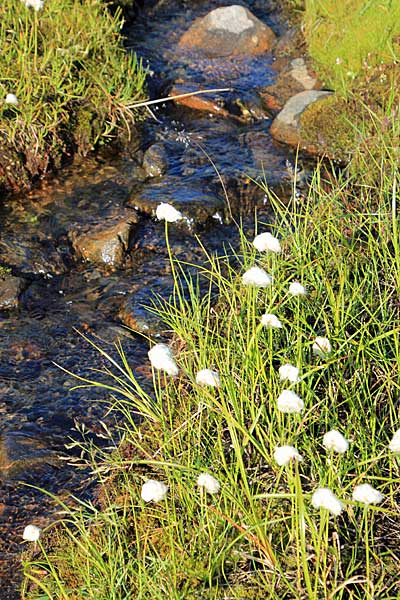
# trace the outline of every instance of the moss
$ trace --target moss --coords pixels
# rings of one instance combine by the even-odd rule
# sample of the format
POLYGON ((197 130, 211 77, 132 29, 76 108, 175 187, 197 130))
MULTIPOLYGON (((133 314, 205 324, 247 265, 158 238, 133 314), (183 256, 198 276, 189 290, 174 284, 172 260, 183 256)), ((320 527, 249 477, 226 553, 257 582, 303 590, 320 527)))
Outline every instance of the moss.
POLYGON ((342 160, 346 160, 354 151, 356 147, 356 140, 355 131, 351 123, 351 117, 353 108, 349 102, 335 95, 332 95, 310 105, 302 114, 300 120, 301 134, 306 141, 316 145, 323 151, 342 160))

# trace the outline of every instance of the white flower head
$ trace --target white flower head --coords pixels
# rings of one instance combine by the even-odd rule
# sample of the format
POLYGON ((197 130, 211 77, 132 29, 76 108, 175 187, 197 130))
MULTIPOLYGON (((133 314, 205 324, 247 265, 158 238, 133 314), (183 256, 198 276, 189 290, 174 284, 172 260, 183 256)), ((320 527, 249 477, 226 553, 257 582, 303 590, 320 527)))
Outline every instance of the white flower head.
POLYGON ((270 233, 268 231, 267 233, 263 233, 256 236, 253 241, 254 246, 258 251, 262 252, 271 251, 269 252, 280 253, 281 251, 281 246, 279 240, 270 233))
POLYGON ((5 100, 4 100, 6 104, 14 105, 18 105, 19 103, 18 99, 16 95, 12 93, 8 93, 5 98, 5 100))
POLYGON ((299 370, 296 366, 289 364, 285 364, 281 366, 280 366, 278 371, 279 373, 280 379, 281 381, 285 381, 287 380, 293 383, 297 383, 300 381, 299 374, 299 370))
POLYGON ((324 434, 323 439, 323 446, 328 450, 332 450, 338 453, 344 453, 348 450, 349 446, 349 441, 337 430, 334 429, 324 434))
POLYGON ((293 281, 289 286, 289 290, 288 288, 289 293, 293 296, 303 296, 307 294, 307 291, 305 287, 300 283, 296 281, 293 281))
POLYGON ((280 412, 287 413, 300 413, 304 407, 304 403, 302 399, 294 392, 290 390, 283 390, 279 396, 277 400, 277 407, 280 412))
POLYGON ((258 267, 252 267, 244 273, 242 277, 242 281, 243 285, 247 286, 251 286, 265 288, 272 284, 272 276, 266 273, 262 268, 258 267))
POLYGON ((312 346, 313 353, 318 356, 323 357, 322 358, 331 353, 332 349, 329 339, 325 337, 321 337, 320 336, 316 337, 312 346))
POLYGON ((269 313, 265 313, 261 318, 261 324, 264 326, 268 328, 282 328, 282 324, 278 317, 276 315, 269 313))
POLYGON ((141 494, 141 498, 146 502, 158 502, 162 501, 165 497, 169 489, 167 485, 162 482, 155 480, 149 480, 142 485, 141 494))
POLYGON ((384 495, 374 488, 369 484, 360 484, 354 488, 353 492, 352 497, 355 502, 359 502, 367 505, 372 504, 378 504, 384 499, 384 495))
POLYGON ((198 372, 196 376, 196 382, 198 385, 216 387, 220 387, 220 380, 219 375, 217 372, 210 369, 203 369, 198 372))
POLYGON ((295 447, 289 445, 285 445, 276 448, 274 452, 274 458, 279 466, 285 466, 289 464, 291 460, 301 462, 303 459, 295 447))
POLYGON ((24 540, 32 542, 37 542, 39 539, 41 534, 41 530, 39 527, 30 524, 26 526, 23 532, 22 536, 24 540))
POLYGON ((44 4, 44 0, 22 0, 26 7, 31 8, 32 8, 36 11, 38 11, 42 8, 44 4))
POLYGON ((318 509, 323 508, 327 510, 331 513, 336 516, 340 515, 343 509, 343 505, 340 501, 335 495, 329 488, 317 488, 312 496, 311 502, 314 508, 318 509))
POLYGON ((160 343, 155 345, 148 351, 148 356, 153 367, 158 370, 163 370, 168 374, 175 377, 178 373, 179 369, 174 359, 172 351, 166 344, 160 343))
POLYGON ((183 217, 182 213, 176 209, 170 204, 166 203, 160 203, 157 207, 156 211, 156 215, 157 219, 162 220, 173 223, 178 221, 182 219, 183 217))
POLYGON ((220 484, 218 480, 213 476, 208 473, 201 473, 197 479, 197 485, 206 492, 210 494, 217 494, 220 489, 220 484))
POLYGON ((400 453, 400 429, 398 429, 394 434, 389 444, 389 448, 392 452, 396 453, 400 453))

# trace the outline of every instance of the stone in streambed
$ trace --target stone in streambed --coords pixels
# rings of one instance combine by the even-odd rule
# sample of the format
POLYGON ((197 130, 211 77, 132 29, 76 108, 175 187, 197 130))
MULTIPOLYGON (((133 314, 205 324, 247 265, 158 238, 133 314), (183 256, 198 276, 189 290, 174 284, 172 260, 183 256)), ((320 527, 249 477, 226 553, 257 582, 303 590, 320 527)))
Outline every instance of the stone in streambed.
POLYGON ((44 468, 46 464, 57 465, 59 460, 54 452, 46 443, 34 437, 17 432, 6 432, 0 436, 0 478, 3 480, 10 480, 31 474, 33 469, 44 468))
POLYGON ((109 219, 104 219, 101 223, 89 224, 79 226, 74 230, 69 233, 69 238, 78 257, 93 264, 113 269, 118 269, 123 267, 125 256, 129 246, 129 241, 133 226, 137 221, 137 215, 132 211, 124 211, 124 213, 116 217, 109 219))
POLYGON ((305 59, 301 57, 297 57, 290 60, 279 60, 275 65, 279 70, 275 83, 271 85, 258 88, 257 92, 261 98, 265 106, 273 112, 281 109, 289 99, 299 93, 309 90, 319 90, 321 87, 321 83, 318 79, 315 73, 305 59))
POLYGON ((17 309, 19 305, 19 297, 25 286, 25 283, 23 279, 12 275, 4 270, 0 268, 0 311, 5 311, 17 309))
POLYGON ((232 5, 215 9, 202 18, 196 19, 188 31, 184 33, 179 42, 179 46, 186 48, 195 48, 204 52, 207 56, 214 57, 242 55, 258 55, 270 50, 275 42, 275 35, 272 30, 258 19, 245 7, 238 5, 232 5))
POLYGON ((159 177, 163 176, 166 172, 168 168, 168 159, 166 151, 163 145, 159 144, 154 144, 145 151, 143 159, 143 168, 147 176, 152 178, 155 177, 159 177))
POLYGON ((211 190, 205 189, 188 184, 180 177, 170 177, 162 178, 162 181, 148 185, 144 191, 140 193, 133 191, 127 202, 127 206, 131 207, 150 216, 155 217, 157 206, 161 203, 169 203, 182 213, 184 220, 177 222, 178 227, 181 223, 186 225, 199 224, 203 224, 217 213, 223 216, 225 213, 226 207, 224 199, 211 190))
POLYGON ((291 98, 285 105, 283 109, 274 120, 271 126, 270 133, 277 140, 291 146, 297 147, 313 155, 324 154, 330 156, 329 148, 324 148, 318 139, 313 140, 305 137, 302 131, 301 121, 304 114, 308 108, 316 103, 324 102, 333 93, 324 91, 309 90, 297 94, 291 98))

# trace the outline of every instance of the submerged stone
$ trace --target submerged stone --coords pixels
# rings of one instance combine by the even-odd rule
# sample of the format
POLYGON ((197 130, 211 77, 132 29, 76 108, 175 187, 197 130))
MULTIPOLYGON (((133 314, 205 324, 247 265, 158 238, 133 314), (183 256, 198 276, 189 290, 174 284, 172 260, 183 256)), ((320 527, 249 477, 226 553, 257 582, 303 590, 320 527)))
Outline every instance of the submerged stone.
POLYGON ((19 296, 25 286, 23 278, 15 277, 9 273, 3 272, 0 269, 0 311, 3 311, 17 309, 19 305, 19 296))
POLYGON ((154 144, 145 151, 143 159, 143 168, 145 172, 148 177, 160 177, 165 174, 168 168, 168 159, 166 151, 163 145, 159 144, 154 144))
POLYGON ((106 219, 99 223, 87 224, 76 227, 78 228, 68 234, 77 256, 83 260, 99 266, 107 267, 113 269, 118 269, 123 267, 126 252, 128 251, 130 237, 133 226, 137 221, 137 215, 132 211, 124 211, 124 213, 110 219, 106 219))
POLYGON ((270 50, 275 42, 275 35, 272 30, 258 19, 245 7, 238 5, 233 5, 215 9, 202 18, 197 19, 186 33, 180 38, 179 45, 182 47, 199 49, 209 56, 215 57, 222 56, 249 55, 258 55, 270 50))

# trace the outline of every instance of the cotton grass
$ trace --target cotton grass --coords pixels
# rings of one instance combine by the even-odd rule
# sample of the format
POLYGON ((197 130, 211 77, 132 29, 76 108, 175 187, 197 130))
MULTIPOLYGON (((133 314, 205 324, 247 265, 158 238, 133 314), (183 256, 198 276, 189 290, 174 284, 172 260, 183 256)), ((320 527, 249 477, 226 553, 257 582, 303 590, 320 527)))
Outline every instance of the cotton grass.
POLYGON ((146 503, 151 502, 160 502, 165 499, 169 489, 167 485, 160 481, 156 480, 149 480, 144 483, 141 489, 141 497, 146 503))
POLYGON ((155 369, 165 371, 168 375, 175 376, 179 373, 179 369, 176 363, 171 349, 166 344, 161 343, 154 345, 148 353, 148 356, 152 365, 155 369))
POLYGON ((275 328, 277 329, 282 328, 282 323, 279 318, 275 315, 270 313, 265 313, 261 318, 261 323, 264 327, 269 328, 275 328))
POLYGON ((324 509, 328 511, 332 514, 336 516, 340 515, 343 509, 343 505, 333 492, 328 488, 323 487, 315 490, 312 496, 311 502, 313 507, 317 509, 324 509))
POLYGON ((261 288, 265 288, 271 285, 273 280, 271 275, 267 274, 265 270, 256 266, 249 269, 244 273, 242 277, 242 281, 243 285, 257 287, 261 288))
POLYGON ((292 414, 301 413, 304 408, 304 401, 294 392, 290 390, 283 390, 279 396, 277 400, 277 407, 280 412, 292 414))

